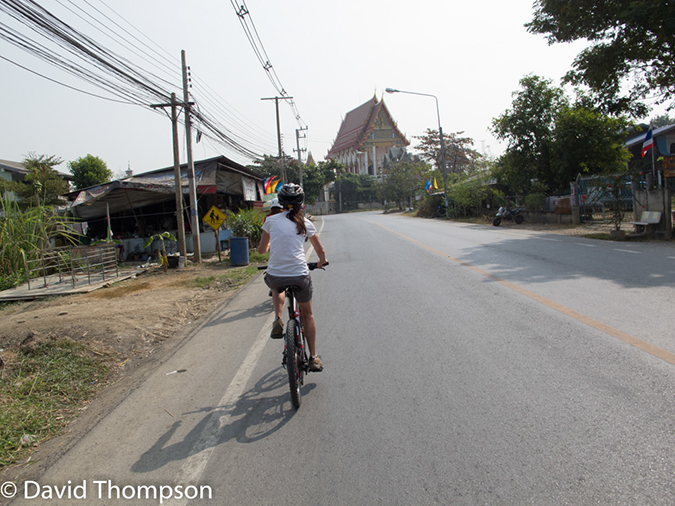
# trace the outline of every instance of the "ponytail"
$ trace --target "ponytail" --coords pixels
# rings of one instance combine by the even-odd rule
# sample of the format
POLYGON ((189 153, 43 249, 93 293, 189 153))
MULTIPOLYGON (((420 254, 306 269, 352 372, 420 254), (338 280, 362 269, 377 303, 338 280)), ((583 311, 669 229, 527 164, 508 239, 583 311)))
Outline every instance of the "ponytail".
POLYGON ((306 235, 307 233, 305 222, 304 214, 300 207, 293 207, 288 211, 287 218, 295 223, 297 228, 297 235, 306 235))

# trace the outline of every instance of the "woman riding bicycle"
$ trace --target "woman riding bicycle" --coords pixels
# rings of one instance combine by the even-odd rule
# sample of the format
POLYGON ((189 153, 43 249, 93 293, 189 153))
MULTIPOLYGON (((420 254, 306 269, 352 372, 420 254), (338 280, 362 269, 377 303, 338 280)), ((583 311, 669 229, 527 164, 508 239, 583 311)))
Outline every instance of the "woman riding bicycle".
POLYGON ((268 216, 264 224, 258 252, 263 254, 269 250, 270 252, 265 279, 266 284, 272 289, 273 303, 276 317, 271 334, 271 338, 282 338, 284 334, 283 327, 282 313, 285 300, 285 293, 279 293, 277 288, 292 285, 300 287, 295 296, 301 311, 304 329, 311 356, 309 366, 310 371, 318 372, 324 370, 320 356, 316 354, 316 327, 312 307, 312 283, 304 252, 304 243, 308 238, 319 258, 316 266, 321 267, 327 264, 325 250, 316 232, 316 228, 303 214, 304 191, 300 186, 293 184, 285 184, 278 193, 278 200, 284 211, 278 214, 268 216))

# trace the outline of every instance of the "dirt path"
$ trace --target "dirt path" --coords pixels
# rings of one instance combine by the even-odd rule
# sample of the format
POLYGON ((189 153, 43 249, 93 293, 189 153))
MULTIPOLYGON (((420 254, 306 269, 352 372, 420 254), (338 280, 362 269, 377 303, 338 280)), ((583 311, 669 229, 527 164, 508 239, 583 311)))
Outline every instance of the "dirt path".
POLYGON ((86 344, 91 352, 105 358, 111 370, 107 388, 102 388, 94 399, 78 410, 79 414, 58 437, 42 441, 32 454, 18 464, 1 469, 0 478, 14 480, 35 479, 86 432, 128 395, 158 365, 207 320, 209 314, 232 297, 240 287, 258 273, 254 270, 206 261, 202 265, 164 272, 158 266, 135 278, 119 282, 92 292, 21 303, 4 304, 0 308, 0 375, 15 366, 18 350, 27 351, 43 340, 67 338, 86 344))
POLYGON ((77 341, 86 341, 96 352, 116 355, 120 360, 140 358, 152 352, 159 345, 185 326, 193 324, 229 297, 237 286, 236 282, 213 282, 208 289, 191 286, 190 282, 198 278, 217 277, 226 273, 230 268, 214 262, 206 262, 200 266, 192 266, 181 270, 173 269, 165 273, 157 267, 136 278, 113 284, 109 287, 88 293, 7 305, 0 310, 0 349, 3 354, 11 353, 21 346, 30 346, 31 341, 50 338, 67 337, 77 341))

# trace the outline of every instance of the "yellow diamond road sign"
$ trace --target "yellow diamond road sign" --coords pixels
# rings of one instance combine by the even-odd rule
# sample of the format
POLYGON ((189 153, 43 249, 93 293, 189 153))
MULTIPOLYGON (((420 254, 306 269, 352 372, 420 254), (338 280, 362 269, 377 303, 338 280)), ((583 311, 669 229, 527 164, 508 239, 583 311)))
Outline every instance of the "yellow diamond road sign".
POLYGON ((203 221, 209 225, 215 230, 218 230, 223 223, 225 221, 226 217, 224 213, 214 206, 213 205, 204 217, 203 216, 203 221))

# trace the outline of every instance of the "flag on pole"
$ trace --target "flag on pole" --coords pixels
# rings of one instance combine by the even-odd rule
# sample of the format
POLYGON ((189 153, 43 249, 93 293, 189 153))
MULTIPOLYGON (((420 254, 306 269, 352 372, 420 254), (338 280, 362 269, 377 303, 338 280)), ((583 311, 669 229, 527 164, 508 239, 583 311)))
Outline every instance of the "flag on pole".
POLYGON ((276 176, 272 176, 263 180, 263 187, 265 194, 269 194, 273 192, 274 187, 273 182, 275 178, 276 180, 276 176))
POLYGON ((434 188, 438 189, 438 184, 437 186, 436 178, 434 178, 434 188))
POLYGON ((280 181, 276 183, 274 187, 273 193, 278 193, 281 189, 285 183, 284 181, 280 181))
POLYGON ((646 153, 652 148, 654 147, 654 143, 653 134, 651 127, 650 128, 644 140, 641 155, 642 153, 642 158, 644 158, 646 153))

